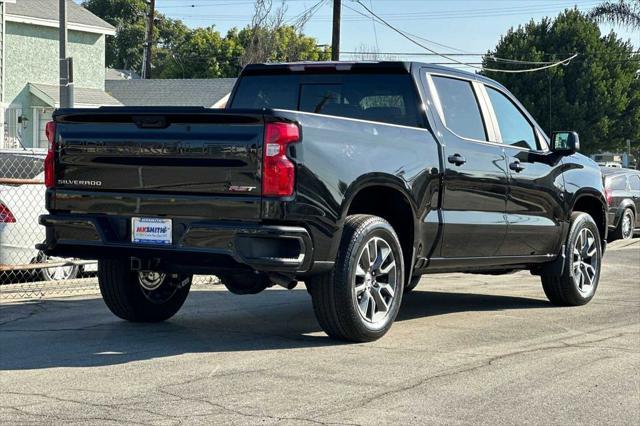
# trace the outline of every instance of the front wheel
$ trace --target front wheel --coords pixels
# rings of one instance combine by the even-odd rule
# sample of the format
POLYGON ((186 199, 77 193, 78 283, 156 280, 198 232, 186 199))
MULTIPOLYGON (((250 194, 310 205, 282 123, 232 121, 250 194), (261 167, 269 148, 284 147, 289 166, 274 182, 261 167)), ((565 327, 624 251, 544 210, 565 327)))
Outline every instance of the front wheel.
POLYGON ((44 281, 61 281, 74 279, 78 277, 80 267, 69 262, 69 259, 54 257, 50 257, 41 252, 40 252, 37 258, 37 263, 68 263, 68 264, 49 267, 40 270, 40 278, 44 281))
POLYGON ((98 279, 100 291, 105 303, 112 313, 123 319, 134 322, 159 322, 170 318, 177 313, 185 301, 189 292, 192 279, 192 275, 171 274, 152 271, 131 271, 127 259, 111 259, 107 260, 100 260, 98 266, 98 279))
POLYGON ((323 330, 330 336, 337 339, 358 342, 363 342, 376 340, 383 336, 390 328, 397 315, 402 297, 404 284, 404 270, 402 250, 396 233, 387 221, 379 217, 367 215, 351 215, 346 219, 334 269, 324 274, 310 278, 308 287, 312 296, 313 305, 316 316, 323 330))
POLYGON ((572 215, 572 222, 564 253, 565 259, 561 274, 543 273, 541 278, 544 291, 550 302, 556 305, 565 306, 575 306, 587 304, 594 296, 599 282, 602 254, 602 246, 599 231, 592 217, 585 213, 577 212, 572 215))

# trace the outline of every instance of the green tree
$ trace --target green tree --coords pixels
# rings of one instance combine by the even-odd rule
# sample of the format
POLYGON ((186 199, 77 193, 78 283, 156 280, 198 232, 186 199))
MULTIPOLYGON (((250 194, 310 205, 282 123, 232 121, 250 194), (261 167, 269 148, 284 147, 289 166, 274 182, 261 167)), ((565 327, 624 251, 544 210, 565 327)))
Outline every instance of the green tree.
POLYGON ((619 0, 618 2, 606 1, 592 9, 589 16, 599 22, 607 22, 624 26, 634 29, 640 30, 640 0, 619 0))
POLYGON ((532 21, 525 25, 508 31, 500 40, 496 48, 485 56, 483 62, 484 68, 503 69, 520 69, 533 66, 505 62, 497 58, 505 58, 539 62, 563 60, 576 52, 580 55, 568 64, 537 72, 515 74, 487 71, 483 71, 484 74, 502 83, 517 96, 548 133, 552 130, 568 129, 579 131, 583 150, 588 153, 606 150, 620 150, 626 146, 626 139, 640 141, 640 81, 636 74, 640 66, 640 55, 634 52, 632 43, 622 41, 612 32, 603 36, 595 22, 576 9, 563 12, 554 21, 546 18, 539 22, 532 21))
MULTIPOLYGON (((223 37, 214 26, 190 29, 179 20, 170 19, 160 13, 156 13, 152 59, 152 77, 157 78, 208 78, 237 76, 245 64, 252 62, 294 61, 305 60, 329 60, 330 50, 318 47, 315 39, 302 33, 300 25, 284 25, 284 9, 272 10, 270 3, 261 3, 260 14, 251 24, 241 30, 233 28, 223 37)), ((83 6, 116 27, 116 37, 107 37, 106 50, 106 64, 110 67, 141 71, 147 7, 145 0, 84 0, 83 6)))
POLYGON ((116 37, 106 37, 106 66, 121 69, 131 69, 140 72, 142 60, 142 51, 145 34, 145 18, 147 7, 144 0, 86 0, 81 5, 116 28, 116 37))

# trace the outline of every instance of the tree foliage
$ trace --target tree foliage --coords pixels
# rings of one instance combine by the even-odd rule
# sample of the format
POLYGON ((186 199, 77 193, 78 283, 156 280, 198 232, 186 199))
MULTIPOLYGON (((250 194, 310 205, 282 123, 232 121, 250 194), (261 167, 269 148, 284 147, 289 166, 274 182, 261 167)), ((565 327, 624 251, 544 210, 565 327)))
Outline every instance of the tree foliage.
POLYGON ((632 29, 640 30, 640 0, 620 0, 618 1, 606 1, 592 9, 589 16, 599 22, 608 22, 610 23, 628 27, 632 29))
POLYGON ((525 106, 548 133, 552 130, 576 130, 580 134, 583 150, 589 153, 606 150, 619 150, 625 148, 627 138, 636 144, 640 144, 640 81, 637 72, 640 68, 640 55, 634 52, 632 43, 622 41, 612 32, 603 36, 595 22, 576 9, 563 12, 554 21, 546 18, 539 22, 532 21, 516 29, 511 29, 501 39, 495 49, 484 56, 483 65, 487 68, 508 69, 526 68, 527 65, 507 63, 495 58, 509 58, 527 61, 559 61, 576 53, 580 55, 567 65, 563 65, 538 72, 515 74, 486 71, 482 73, 505 85, 525 106))
MULTIPOLYGON (((190 29, 179 20, 174 20, 156 12, 152 61, 152 77, 157 78, 208 78, 237 76, 244 65, 253 62, 296 61, 301 60, 329 60, 330 50, 318 47, 315 39, 304 35, 302 31, 305 15, 292 24, 285 24, 283 7, 272 12, 270 0, 257 0, 256 11, 251 24, 240 30, 233 28, 224 37, 213 26, 190 29)), ((147 7, 145 0, 85 0, 82 6, 116 27, 116 37, 107 37, 106 50, 106 63, 108 67, 141 71, 147 7)))

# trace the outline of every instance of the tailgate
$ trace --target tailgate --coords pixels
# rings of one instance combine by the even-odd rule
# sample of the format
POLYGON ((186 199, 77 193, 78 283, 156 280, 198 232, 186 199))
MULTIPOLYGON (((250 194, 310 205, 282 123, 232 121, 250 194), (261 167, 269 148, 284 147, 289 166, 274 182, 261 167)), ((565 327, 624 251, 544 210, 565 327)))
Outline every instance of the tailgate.
MULTIPOLYGON (((260 214, 261 168, 264 125, 261 111, 231 112, 201 108, 138 108, 118 107, 93 110, 60 110, 53 116, 57 124, 56 198, 58 202, 54 208, 85 212, 96 212, 100 209, 109 214, 109 208, 119 203, 118 212, 165 215, 168 203, 175 205, 169 210, 192 216, 202 216, 210 207, 219 206, 218 212, 229 215, 231 205, 242 205, 242 213, 239 218, 258 218, 260 214), (198 213, 190 214, 184 210, 188 204, 194 206, 198 213), (85 193, 80 197, 70 195, 76 191, 85 193), (132 203, 138 204, 138 208, 126 207, 132 203), (82 203, 73 201, 80 198, 84 199, 82 203), (146 203, 142 210, 139 203, 146 203)), ((205 214, 209 217, 219 215, 205 214)))

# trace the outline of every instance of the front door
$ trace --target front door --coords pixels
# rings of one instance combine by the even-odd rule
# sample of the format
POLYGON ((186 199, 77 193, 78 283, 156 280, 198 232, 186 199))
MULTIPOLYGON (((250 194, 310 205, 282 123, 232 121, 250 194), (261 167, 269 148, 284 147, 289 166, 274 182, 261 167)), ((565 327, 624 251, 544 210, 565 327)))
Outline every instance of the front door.
POLYGON ((488 143, 488 134, 473 83, 469 79, 429 74, 428 79, 430 91, 439 116, 444 152, 444 188, 442 202, 443 228, 440 257, 444 258, 483 257, 494 257, 499 251, 506 235, 505 211, 508 188, 508 181, 504 154, 501 144, 488 143))
POLYGON ((488 101, 496 120, 497 136, 503 144, 506 157, 509 180, 509 190, 506 208, 508 227, 506 239, 499 252, 500 256, 532 256, 555 255, 559 250, 558 243, 561 230, 563 178, 559 171, 562 165, 558 156, 549 151, 542 134, 508 95, 496 88, 485 86, 488 101))

